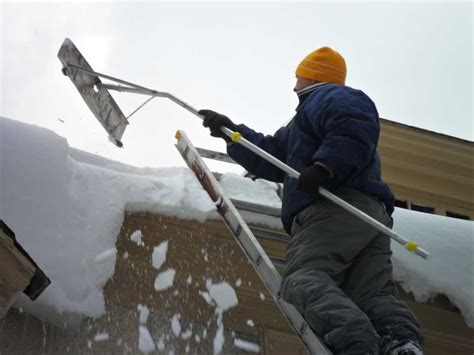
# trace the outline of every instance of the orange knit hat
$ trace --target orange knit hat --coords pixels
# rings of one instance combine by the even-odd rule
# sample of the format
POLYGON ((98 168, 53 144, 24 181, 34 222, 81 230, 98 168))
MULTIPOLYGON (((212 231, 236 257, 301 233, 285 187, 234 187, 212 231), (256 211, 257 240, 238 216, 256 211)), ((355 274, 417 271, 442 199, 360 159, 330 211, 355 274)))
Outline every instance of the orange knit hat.
POLYGON ((304 78, 324 82, 330 82, 344 85, 346 77, 346 64, 344 58, 336 51, 328 47, 322 47, 312 52, 303 59, 296 69, 296 76, 304 78))

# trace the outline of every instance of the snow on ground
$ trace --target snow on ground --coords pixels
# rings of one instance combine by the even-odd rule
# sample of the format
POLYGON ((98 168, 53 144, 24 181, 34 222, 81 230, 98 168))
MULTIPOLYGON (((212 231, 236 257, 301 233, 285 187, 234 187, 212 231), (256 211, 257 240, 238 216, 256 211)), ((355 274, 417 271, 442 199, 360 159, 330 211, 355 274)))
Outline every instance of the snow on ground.
MULTIPOLYGON (((137 168, 68 147, 66 140, 49 130, 0 117, 0 216, 15 232, 19 241, 53 281, 49 288, 34 302, 22 295, 15 305, 46 320, 63 322, 66 314, 73 313, 96 317, 105 312, 102 289, 108 279, 113 275, 116 255, 115 243, 123 221, 124 211, 148 211, 181 218, 203 220, 218 217, 213 205, 191 171, 184 168, 137 168)), ((474 248, 473 222, 404 210, 396 208, 394 229, 407 239, 414 240, 431 253, 430 260, 424 260, 406 251, 396 243, 392 243, 394 251, 393 261, 396 277, 402 281, 404 289, 414 293, 417 300, 425 301, 439 293, 445 294, 460 309, 470 326, 474 328, 474 282, 472 277, 474 248)), ((221 183, 232 197, 279 208, 276 185, 259 180, 255 182, 233 174, 225 174, 221 183)), ((275 218, 262 218, 256 214, 246 213, 242 215, 248 221, 265 223, 275 227, 282 224, 275 218)), ((139 243, 142 238, 134 237, 139 243)))

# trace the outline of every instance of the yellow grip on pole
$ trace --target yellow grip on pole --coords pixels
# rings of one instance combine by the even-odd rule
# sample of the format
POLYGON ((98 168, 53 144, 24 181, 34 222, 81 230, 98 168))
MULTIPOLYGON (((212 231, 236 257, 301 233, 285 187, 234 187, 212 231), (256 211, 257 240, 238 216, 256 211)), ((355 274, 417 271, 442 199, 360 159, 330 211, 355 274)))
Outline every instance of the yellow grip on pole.
POLYGON ((236 132, 233 132, 231 136, 231 140, 234 142, 239 142, 242 137, 242 135, 238 132, 234 131, 236 132))
POLYGON ((175 136, 175 137, 178 141, 181 137, 181 135, 179 131, 176 131, 175 136))
POLYGON ((413 241, 409 241, 409 243, 408 241, 406 245, 405 243, 405 248, 410 251, 414 251, 418 247, 418 243, 417 243, 413 241))

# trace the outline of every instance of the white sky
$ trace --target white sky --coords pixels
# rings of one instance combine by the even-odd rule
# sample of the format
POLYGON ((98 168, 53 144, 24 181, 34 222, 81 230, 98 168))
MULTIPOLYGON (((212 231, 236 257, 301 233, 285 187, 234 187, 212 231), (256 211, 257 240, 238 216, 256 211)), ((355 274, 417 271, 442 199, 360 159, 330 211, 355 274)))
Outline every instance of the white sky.
MULTIPOLYGON (((173 146, 176 129, 184 129, 196 146, 224 151, 226 145, 219 139, 210 138, 199 119, 175 104, 163 99, 155 99, 133 116, 123 138, 124 149, 113 146, 69 79, 62 75, 57 53, 65 37, 70 37, 94 70, 161 91, 170 92, 198 109, 209 108, 226 114, 236 123, 244 123, 264 133, 272 134, 293 115, 298 100, 293 92, 295 67, 308 52, 325 45, 333 47, 345 57, 348 68, 347 85, 363 90, 375 101, 381 117, 468 140, 474 140, 472 103, 473 99, 473 3, 440 2, 436 3, 388 3, 244 2, 240 3, 162 2, 103 2, 16 3, 1 1, 0 115, 48 128, 67 138, 70 146, 138 166, 183 166, 184 162, 173 146)), ((126 116, 147 97, 130 94, 113 93, 126 116)), ((219 165, 218 171, 228 169, 219 165)))

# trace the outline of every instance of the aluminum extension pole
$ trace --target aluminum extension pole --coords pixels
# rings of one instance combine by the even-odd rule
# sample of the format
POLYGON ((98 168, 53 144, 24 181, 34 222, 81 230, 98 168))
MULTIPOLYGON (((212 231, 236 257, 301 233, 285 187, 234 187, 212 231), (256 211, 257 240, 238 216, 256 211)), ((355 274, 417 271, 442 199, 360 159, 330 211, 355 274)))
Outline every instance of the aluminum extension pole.
MULTIPOLYGON (((318 192, 325 197, 356 216, 385 234, 389 236, 397 242, 404 246, 407 250, 411 251, 425 259, 429 256, 430 253, 419 247, 417 243, 413 241, 409 241, 370 216, 351 205, 322 187, 319 187, 318 192)), ((92 74, 129 86, 130 88, 118 86, 114 86, 101 83, 102 87, 119 91, 133 92, 148 95, 168 98, 203 120, 203 116, 199 115, 198 110, 171 94, 166 92, 161 92, 143 87, 129 82, 73 65, 69 65, 73 68, 87 73, 92 74)), ((300 173, 249 141, 242 137, 240 133, 232 131, 225 127, 221 127, 222 132, 236 143, 240 144, 272 164, 279 168, 292 177, 298 179, 300 175, 300 173)))
MULTIPOLYGON (((407 240, 375 219, 368 215, 322 187, 319 187, 318 192, 325 197, 356 216, 363 220, 383 233, 389 236, 397 242, 404 246, 407 250, 415 252, 418 255, 425 259, 429 256, 429 253, 420 247, 416 242, 407 240)), ((299 178, 300 173, 244 138, 238 132, 234 132, 224 126, 220 129, 235 142, 240 144, 282 170, 290 176, 297 179, 299 178)))

